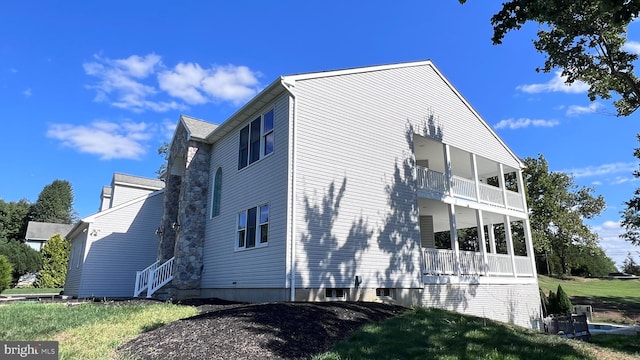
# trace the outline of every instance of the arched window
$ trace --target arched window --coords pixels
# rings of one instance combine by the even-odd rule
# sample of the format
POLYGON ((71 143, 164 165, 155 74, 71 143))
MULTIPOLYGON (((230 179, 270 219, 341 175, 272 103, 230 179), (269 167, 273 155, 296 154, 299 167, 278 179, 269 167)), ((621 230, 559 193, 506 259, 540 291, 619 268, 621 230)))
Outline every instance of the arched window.
POLYGON ((212 200, 211 217, 219 216, 220 212, 220 200, 221 196, 222 176, 222 169, 219 167, 216 171, 214 181, 212 200))

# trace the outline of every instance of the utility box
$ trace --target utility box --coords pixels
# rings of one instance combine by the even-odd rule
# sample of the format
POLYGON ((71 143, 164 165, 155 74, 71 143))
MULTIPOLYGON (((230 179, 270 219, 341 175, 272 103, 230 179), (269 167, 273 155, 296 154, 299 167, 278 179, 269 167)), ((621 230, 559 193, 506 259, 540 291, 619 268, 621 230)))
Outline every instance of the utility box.
POLYGON ((574 310, 575 314, 580 315, 585 315, 588 322, 592 322, 592 306, 590 305, 574 305, 574 310))

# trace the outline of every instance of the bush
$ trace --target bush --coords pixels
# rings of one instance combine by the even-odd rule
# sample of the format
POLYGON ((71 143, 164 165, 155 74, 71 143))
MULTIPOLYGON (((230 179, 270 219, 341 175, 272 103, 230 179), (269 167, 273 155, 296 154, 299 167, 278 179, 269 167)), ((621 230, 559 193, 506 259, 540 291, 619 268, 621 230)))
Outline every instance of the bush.
POLYGON ((544 317, 548 316, 549 312, 549 300, 541 288, 539 288, 540 298, 542 303, 543 311, 543 317, 544 317))
POLYGON ((0 255, 0 292, 1 292, 10 287, 13 279, 13 266, 5 256, 0 255))
POLYGON ((559 284, 558 286, 556 295, 558 306, 558 313, 562 314, 566 314, 567 312, 572 313, 574 309, 569 297, 559 284))
POLYGON ((549 292, 548 299, 547 304, 548 302, 547 314, 549 315, 554 314, 558 314, 559 312, 558 307, 558 303, 556 294, 551 290, 549 292))
POLYGON ((38 273, 33 287, 40 288, 59 288, 63 287, 66 279, 67 268, 70 254, 70 242, 62 238, 61 234, 54 234, 45 244, 42 249, 43 263, 43 268, 38 273))
POLYGON ((42 266, 42 258, 40 253, 24 243, 14 240, 0 240, 0 255, 4 255, 12 265, 13 269, 12 275, 14 283, 18 281, 19 277, 27 273, 33 273, 39 271, 42 266))

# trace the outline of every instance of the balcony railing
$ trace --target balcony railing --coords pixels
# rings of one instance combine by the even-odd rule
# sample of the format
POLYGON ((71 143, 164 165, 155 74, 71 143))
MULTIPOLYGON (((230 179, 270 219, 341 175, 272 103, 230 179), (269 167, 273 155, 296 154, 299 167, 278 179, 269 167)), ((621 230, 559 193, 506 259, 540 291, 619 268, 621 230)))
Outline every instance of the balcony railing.
MULTIPOLYGON (((459 262, 456 261, 455 252, 452 250, 423 248, 423 273, 426 275, 442 275, 446 276, 457 275, 489 276, 500 277, 514 277, 514 271, 510 255, 500 254, 487 254, 487 263, 485 264, 483 258, 482 253, 469 251, 459 251, 459 262)), ((526 256, 514 256, 515 262, 515 274, 519 277, 532 277, 534 273, 531 260, 526 256)))
MULTIPOLYGON (((524 202, 520 193, 508 190, 505 191, 507 200, 506 206, 502 189, 498 187, 482 183, 478 183, 479 197, 477 196, 475 182, 474 180, 455 175, 452 178, 452 188, 453 192, 452 196, 469 200, 479 200, 479 202, 489 205, 501 207, 505 207, 510 209, 524 211, 524 202)), ((424 167, 416 166, 417 185, 419 189, 442 195, 449 195, 449 191, 447 185, 446 175, 442 173, 424 167)))

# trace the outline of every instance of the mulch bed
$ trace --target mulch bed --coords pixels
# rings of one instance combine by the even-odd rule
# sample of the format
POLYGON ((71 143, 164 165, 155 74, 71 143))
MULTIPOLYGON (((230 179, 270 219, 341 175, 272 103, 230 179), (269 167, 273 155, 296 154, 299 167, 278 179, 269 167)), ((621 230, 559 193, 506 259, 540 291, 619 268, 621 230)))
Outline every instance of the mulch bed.
POLYGON ((144 333, 118 348, 118 354, 127 359, 307 359, 326 351, 333 345, 367 323, 378 322, 405 312, 407 308, 396 305, 367 302, 298 302, 251 304, 234 303, 213 299, 184 301, 183 304, 197 306, 201 313, 193 317, 176 321, 144 333))

